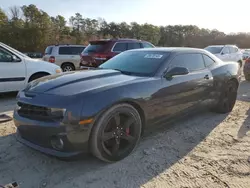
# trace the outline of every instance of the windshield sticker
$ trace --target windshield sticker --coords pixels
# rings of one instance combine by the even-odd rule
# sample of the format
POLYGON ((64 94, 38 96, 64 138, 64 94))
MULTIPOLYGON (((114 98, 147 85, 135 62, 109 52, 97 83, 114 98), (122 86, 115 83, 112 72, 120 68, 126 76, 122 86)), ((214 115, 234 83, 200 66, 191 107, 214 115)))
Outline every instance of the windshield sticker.
POLYGON ((151 58, 156 59, 160 59, 164 56, 163 55, 157 54, 146 54, 144 58, 151 58))

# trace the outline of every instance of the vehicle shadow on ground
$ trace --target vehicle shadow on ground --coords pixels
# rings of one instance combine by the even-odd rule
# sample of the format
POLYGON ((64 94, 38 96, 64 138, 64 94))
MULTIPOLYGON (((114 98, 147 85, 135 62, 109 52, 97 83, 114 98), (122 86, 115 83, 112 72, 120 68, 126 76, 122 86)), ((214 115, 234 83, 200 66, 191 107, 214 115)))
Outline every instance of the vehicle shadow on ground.
POLYGON ((12 92, 8 93, 0 94, 0 114, 11 111, 14 109, 16 102, 15 97, 16 99, 17 92, 12 92))
POLYGON ((168 169, 189 153, 209 135, 211 131, 227 117, 227 114, 221 115, 208 112, 204 113, 196 114, 173 123, 169 122, 165 125, 158 126, 156 131, 148 130, 134 153, 125 159, 119 162, 111 164, 104 163, 96 159, 90 155, 86 155, 80 160, 69 161, 65 162, 52 157, 49 157, 26 147, 16 141, 15 134, 0 137, 0 178, 6 181, 2 183, 7 183, 13 181, 23 182, 23 187, 34 187, 39 186, 45 182, 48 187, 69 187, 83 187, 124 187, 126 183, 129 187, 137 187, 141 186, 168 169))
POLYGON ((247 136, 247 134, 250 130, 250 108, 246 113, 247 117, 240 128, 238 132, 238 138, 242 138, 246 136, 247 136))

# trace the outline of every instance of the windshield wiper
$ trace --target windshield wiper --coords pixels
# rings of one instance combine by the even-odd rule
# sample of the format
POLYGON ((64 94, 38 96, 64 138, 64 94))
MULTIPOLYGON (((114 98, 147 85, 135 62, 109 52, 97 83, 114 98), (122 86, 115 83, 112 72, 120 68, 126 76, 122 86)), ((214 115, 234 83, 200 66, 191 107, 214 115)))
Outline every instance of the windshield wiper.
POLYGON ((123 74, 130 75, 133 73, 125 71, 124 71, 117 69, 112 69, 120 72, 123 74))

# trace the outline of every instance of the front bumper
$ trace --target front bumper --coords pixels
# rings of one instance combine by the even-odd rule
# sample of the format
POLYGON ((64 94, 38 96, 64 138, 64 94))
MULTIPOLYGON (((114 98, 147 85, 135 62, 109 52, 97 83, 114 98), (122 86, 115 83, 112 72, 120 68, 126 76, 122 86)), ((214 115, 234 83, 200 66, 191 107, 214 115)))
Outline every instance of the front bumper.
POLYGON ((46 154, 51 155, 62 158, 66 158, 76 156, 83 153, 88 153, 88 129, 81 129, 80 127, 69 125, 63 125, 59 122, 46 122, 33 120, 26 118, 22 117, 18 114, 16 110, 14 112, 14 123, 17 128, 17 132, 16 137, 18 141, 34 149, 46 154), (59 149, 53 147, 51 140, 56 138, 60 138, 63 142, 63 148, 59 149))

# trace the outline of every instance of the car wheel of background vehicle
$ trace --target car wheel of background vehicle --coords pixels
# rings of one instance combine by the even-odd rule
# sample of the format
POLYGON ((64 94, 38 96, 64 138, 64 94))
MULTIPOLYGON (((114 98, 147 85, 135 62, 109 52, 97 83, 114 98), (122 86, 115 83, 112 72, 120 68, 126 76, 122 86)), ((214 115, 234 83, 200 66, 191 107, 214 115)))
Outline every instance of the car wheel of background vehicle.
POLYGON ((132 106, 128 104, 119 104, 112 107, 102 114, 95 124, 92 131, 90 139, 90 147, 92 154, 101 160, 107 162, 115 162, 121 160, 131 154, 136 147, 140 139, 142 128, 142 123, 140 115, 136 109, 132 106))
POLYGON ((37 73, 33 75, 32 75, 29 80, 28 82, 30 82, 37 79, 42 77, 50 75, 47 73, 37 73))
POLYGON ((225 86, 225 87, 222 92, 219 100, 218 104, 215 106, 214 111, 218 113, 226 113, 231 112, 235 104, 237 97, 238 83, 237 85, 236 81, 230 80, 225 86))
POLYGON ((64 72, 74 71, 75 69, 74 65, 70 63, 64 63, 62 66, 63 73, 64 72))

